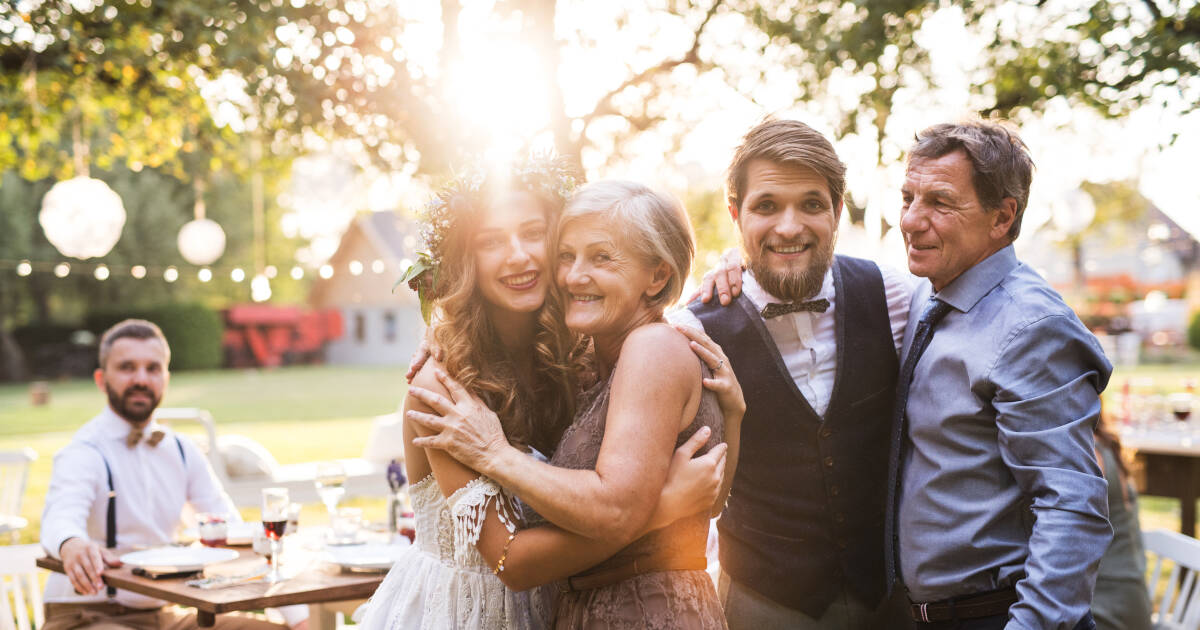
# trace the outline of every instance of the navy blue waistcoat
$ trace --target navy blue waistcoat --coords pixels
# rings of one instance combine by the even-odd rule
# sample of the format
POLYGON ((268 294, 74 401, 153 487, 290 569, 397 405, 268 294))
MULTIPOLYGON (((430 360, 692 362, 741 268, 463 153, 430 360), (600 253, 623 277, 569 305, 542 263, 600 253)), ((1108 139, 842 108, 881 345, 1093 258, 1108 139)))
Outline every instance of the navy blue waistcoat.
POLYGON ((836 256, 833 266, 836 307, 837 368, 832 397, 824 418, 818 416, 796 386, 754 305, 742 295, 729 307, 696 302, 688 306, 703 324, 708 335, 721 345, 742 387, 747 407, 741 430, 741 454, 728 504, 718 523, 721 567, 736 581, 785 606, 818 619, 843 589, 872 610, 880 603, 886 591, 883 550, 889 428, 895 396, 898 365, 881 273, 872 261, 836 256))

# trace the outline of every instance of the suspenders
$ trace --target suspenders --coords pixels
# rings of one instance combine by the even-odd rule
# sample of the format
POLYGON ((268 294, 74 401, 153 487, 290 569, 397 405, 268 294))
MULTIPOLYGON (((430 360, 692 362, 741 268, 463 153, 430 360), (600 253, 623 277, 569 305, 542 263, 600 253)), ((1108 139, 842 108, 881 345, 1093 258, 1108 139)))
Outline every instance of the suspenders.
MULTIPOLYGON (((107 497, 105 545, 107 549, 115 549, 117 544, 116 538, 117 534, 116 519, 116 493, 110 465, 99 447, 91 442, 82 442, 94 449, 100 456, 105 467, 107 488, 107 497)), ((177 434, 174 439, 186 470, 187 461, 185 451, 177 434)), ((109 598, 115 597, 116 589, 111 586, 107 586, 107 594, 109 598)))

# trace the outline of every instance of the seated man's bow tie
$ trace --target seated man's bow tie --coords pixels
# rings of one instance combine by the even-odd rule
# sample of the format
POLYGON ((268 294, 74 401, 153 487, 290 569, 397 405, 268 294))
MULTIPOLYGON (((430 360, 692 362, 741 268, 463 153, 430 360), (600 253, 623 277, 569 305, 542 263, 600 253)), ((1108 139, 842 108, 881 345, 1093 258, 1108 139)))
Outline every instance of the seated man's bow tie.
MULTIPOLYGON (((144 435, 144 430, 137 428, 132 428, 125 441, 128 448, 134 448, 144 435)), ((165 432, 161 430, 155 430, 149 434, 145 439, 146 443, 151 447, 155 447, 165 437, 165 432)))
POLYGON ((819 299, 802 302, 778 303, 769 303, 761 310, 761 315, 765 320, 789 313, 800 312, 807 312, 824 313, 828 308, 830 304, 826 298, 819 299))

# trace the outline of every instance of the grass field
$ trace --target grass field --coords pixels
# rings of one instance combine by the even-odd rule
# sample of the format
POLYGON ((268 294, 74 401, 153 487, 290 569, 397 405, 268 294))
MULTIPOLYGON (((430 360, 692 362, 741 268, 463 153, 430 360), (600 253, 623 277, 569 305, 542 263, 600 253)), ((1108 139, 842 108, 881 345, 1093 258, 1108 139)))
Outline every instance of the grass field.
MULTIPOLYGON (((281 464, 361 455, 372 417, 394 411, 404 395, 403 368, 369 368, 322 366, 262 370, 186 372, 174 373, 163 406, 198 407, 209 409, 217 423, 219 433, 240 433, 267 445, 281 464)), ((28 384, 0 385, 0 450, 30 446, 40 454, 31 471, 22 513, 31 523, 21 534, 22 542, 36 542, 43 497, 48 485, 53 455, 68 442, 73 431, 97 413, 104 400, 91 381, 51 382, 51 404, 35 407, 30 404, 28 384)), ((1115 372, 1106 397, 1120 391, 1127 380, 1135 391, 1179 391, 1188 380, 1200 381, 1199 364, 1147 366, 1115 372)), ((1156 497, 1141 497, 1142 527, 1179 528, 1179 501, 1156 497)), ((360 499, 346 504, 362 507, 368 519, 384 518, 384 501, 360 499)), ((325 517, 321 505, 307 506, 301 518, 322 522, 325 517)), ((255 519, 257 510, 250 510, 245 516, 255 519)))
MULTIPOLYGON (((404 368, 369 368, 322 366, 261 370, 190 372, 174 373, 162 406, 197 407, 209 409, 216 421, 218 434, 233 433, 246 435, 267 446, 281 464, 356 456, 362 453, 373 416, 394 412, 405 394, 404 368)), ((105 401, 91 381, 52 382, 50 405, 32 407, 27 384, 0 385, 0 450, 31 447, 40 455, 32 467, 21 514, 31 522, 21 533, 21 542, 36 542, 43 497, 48 486, 53 455, 68 443, 73 432, 100 410, 105 401)), ((383 500, 356 499, 345 503, 363 508, 367 519, 383 518, 386 512, 383 500)), ((315 504, 306 507, 300 518, 324 522, 324 507, 315 504)), ((243 516, 255 519, 258 510, 251 510, 243 516)))

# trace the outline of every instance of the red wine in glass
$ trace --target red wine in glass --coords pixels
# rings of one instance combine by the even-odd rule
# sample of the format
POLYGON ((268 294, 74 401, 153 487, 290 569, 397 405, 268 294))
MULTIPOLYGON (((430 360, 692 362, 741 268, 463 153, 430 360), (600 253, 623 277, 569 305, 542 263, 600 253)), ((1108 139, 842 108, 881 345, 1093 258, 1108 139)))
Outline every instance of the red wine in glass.
POLYGON ((413 512, 402 512, 398 520, 398 525, 397 529, 399 534, 407 538, 410 542, 415 542, 415 517, 413 512))
POLYGON ((222 547, 226 545, 227 541, 227 537, 221 537, 219 538, 201 538, 200 541, 202 545, 210 547, 222 547))
POLYGON ((278 540, 283 536, 287 523, 287 519, 271 521, 264 520, 263 523, 265 533, 268 538, 272 540, 278 540))

